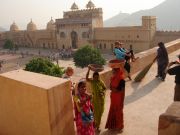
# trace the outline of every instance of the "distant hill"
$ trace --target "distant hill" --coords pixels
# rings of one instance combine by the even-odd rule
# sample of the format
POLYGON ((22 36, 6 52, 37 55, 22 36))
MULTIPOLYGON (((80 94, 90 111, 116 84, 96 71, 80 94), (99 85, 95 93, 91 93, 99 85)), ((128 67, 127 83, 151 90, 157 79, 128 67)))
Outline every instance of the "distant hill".
MULTIPOLYGON (((149 15, 156 16, 157 18, 157 29, 162 30, 180 30, 180 0, 166 0, 157 6, 151 9, 147 10, 142 10, 134 13, 130 15, 125 18, 121 19, 120 17, 119 20, 121 20, 118 24, 120 26, 126 26, 137 25, 141 25, 141 17, 144 16, 151 16, 149 15)), ((113 26, 117 26, 117 23, 118 22, 114 22, 114 18, 112 16, 112 18, 105 21, 106 22, 107 22, 113 26)), ((118 16, 119 15, 115 16, 118 17, 118 16)), ((122 14, 121 12, 120 14, 122 14)))
POLYGON ((0 31, 3 32, 1 31, 6 31, 4 28, 0 27, 0 31))
POLYGON ((127 13, 119 13, 118 15, 114 16, 111 18, 105 21, 104 24, 106 27, 113 26, 118 26, 119 25, 119 21, 120 22, 127 17, 131 15, 127 13))

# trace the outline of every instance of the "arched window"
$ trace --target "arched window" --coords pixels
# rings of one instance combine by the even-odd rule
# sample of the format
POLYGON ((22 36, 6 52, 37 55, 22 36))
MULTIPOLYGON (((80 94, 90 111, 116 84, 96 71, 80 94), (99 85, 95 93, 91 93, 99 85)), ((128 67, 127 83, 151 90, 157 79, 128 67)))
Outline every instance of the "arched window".
POLYGON ((52 43, 52 47, 54 50, 54 43, 52 43))
POLYGON ((100 42, 99 49, 102 49, 102 44, 100 42))
POLYGON ((65 38, 65 33, 63 32, 61 32, 60 35, 61 38, 65 38))
POLYGON ((104 44, 104 49, 106 49, 106 44, 104 44))
POLYGON ((43 44, 43 48, 46 48, 46 46, 44 42, 43 44))

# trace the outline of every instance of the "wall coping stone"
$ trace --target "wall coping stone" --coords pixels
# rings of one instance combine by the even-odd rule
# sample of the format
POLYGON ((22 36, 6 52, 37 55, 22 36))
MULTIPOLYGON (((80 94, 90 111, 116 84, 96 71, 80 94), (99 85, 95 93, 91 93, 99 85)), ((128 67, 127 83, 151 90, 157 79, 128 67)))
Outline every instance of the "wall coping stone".
POLYGON ((13 71, 8 72, 1 74, 0 75, 0 76, 15 80, 21 82, 31 85, 39 87, 47 90, 58 85, 63 83, 67 81, 68 80, 60 78, 47 75, 31 72, 23 70, 15 70, 13 71))

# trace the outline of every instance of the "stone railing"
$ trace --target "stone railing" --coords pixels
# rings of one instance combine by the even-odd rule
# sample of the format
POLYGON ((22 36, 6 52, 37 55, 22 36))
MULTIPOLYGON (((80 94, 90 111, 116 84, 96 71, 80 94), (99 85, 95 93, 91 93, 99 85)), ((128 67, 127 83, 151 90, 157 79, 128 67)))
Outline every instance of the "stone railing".
MULTIPOLYGON (((153 48, 146 51, 144 51, 140 53, 136 54, 136 58, 138 55, 139 59, 135 60, 137 61, 131 63, 131 74, 133 74, 141 70, 146 66, 151 63, 156 56, 158 46, 153 48)), ((173 41, 166 44, 165 44, 166 46, 166 50, 167 48, 168 53, 171 53, 179 49, 180 49, 180 39, 173 41)), ((103 81, 107 84, 109 84, 109 79, 111 75, 111 69, 107 70, 101 73, 101 77, 103 81)))

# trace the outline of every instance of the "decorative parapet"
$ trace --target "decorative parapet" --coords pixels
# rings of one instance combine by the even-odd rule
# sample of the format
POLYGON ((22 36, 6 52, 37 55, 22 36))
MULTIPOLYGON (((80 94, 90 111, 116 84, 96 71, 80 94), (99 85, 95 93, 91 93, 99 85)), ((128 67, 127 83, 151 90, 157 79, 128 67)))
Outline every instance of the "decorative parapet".
POLYGON ((180 34, 180 31, 155 31, 158 33, 166 33, 168 34, 171 33, 169 34, 178 33, 180 34))
POLYGON ((70 11, 63 12, 63 18, 72 18, 73 16, 77 17, 77 15, 82 16, 82 17, 86 15, 87 14, 93 14, 102 15, 102 8, 94 8, 92 9, 84 9, 80 10, 70 11))

